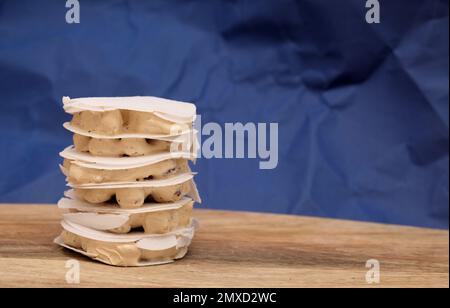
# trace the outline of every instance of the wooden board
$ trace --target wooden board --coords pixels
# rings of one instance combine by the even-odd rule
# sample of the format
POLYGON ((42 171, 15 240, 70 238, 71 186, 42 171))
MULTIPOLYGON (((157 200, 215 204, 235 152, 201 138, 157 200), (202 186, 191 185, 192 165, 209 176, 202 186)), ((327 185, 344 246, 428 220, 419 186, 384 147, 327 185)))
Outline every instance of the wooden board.
POLYGON ((60 232, 59 220, 60 216, 55 205, 0 205, 0 287, 205 287, 440 287, 449 287, 449 232, 416 228, 292 216, 222 211, 196 210, 195 214, 200 219, 201 225, 188 255, 183 259, 172 264, 141 268, 118 268, 98 263, 54 245, 52 241, 60 232), (67 284, 65 278, 67 270, 65 266, 68 259, 79 259, 81 267, 80 285, 67 284), (377 285, 368 285, 365 278, 367 270, 365 266, 368 259, 377 259, 380 263, 381 282, 377 285))

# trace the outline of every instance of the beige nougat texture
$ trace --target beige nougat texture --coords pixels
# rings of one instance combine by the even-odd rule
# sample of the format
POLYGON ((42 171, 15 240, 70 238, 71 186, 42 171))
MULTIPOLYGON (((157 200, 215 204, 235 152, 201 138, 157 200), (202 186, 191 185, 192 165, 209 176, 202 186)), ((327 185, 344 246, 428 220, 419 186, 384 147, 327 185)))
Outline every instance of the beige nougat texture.
POLYGON ((170 159, 153 164, 136 168, 111 170, 87 168, 78 165, 67 159, 65 159, 63 164, 69 182, 75 184, 92 184, 129 181, 140 181, 156 179, 162 179, 169 178, 176 175, 190 171, 187 160, 183 159, 170 159))
MULTIPOLYGON (((124 157, 122 156, 134 157, 168 152, 176 150, 175 145, 170 143, 169 141, 165 141, 152 139, 138 138, 124 138, 116 139, 94 138, 77 134, 74 133, 73 140, 76 151, 81 152, 89 153, 95 156, 104 157, 124 157)), ((181 149, 181 145, 177 148, 181 149)))
POLYGON ((88 132, 110 136, 127 133, 148 134, 175 135, 193 128, 191 123, 181 124, 168 121, 157 116, 154 113, 128 110, 113 110, 104 112, 92 111, 82 111, 74 114, 71 121, 71 125, 88 132))
MULTIPOLYGON (((130 214, 129 219, 125 224, 117 228, 106 230, 107 231, 119 234, 125 234, 136 228, 143 228, 144 232, 150 234, 162 234, 170 232, 180 228, 188 227, 191 222, 194 201, 190 201, 179 208, 152 212, 130 214)), ((84 212, 76 209, 71 209, 70 213, 80 213, 84 212)))
POLYGON ((124 225, 119 228, 109 230, 112 232, 122 234, 130 232, 131 229, 141 227, 143 228, 145 233, 158 234, 167 233, 179 228, 187 227, 190 223, 192 216, 193 203, 192 201, 178 209, 159 211, 147 213, 133 214, 130 217, 129 221, 124 225))
POLYGON ((97 204, 106 202, 115 197, 117 202, 121 208, 138 208, 142 206, 147 198, 151 197, 151 200, 159 203, 179 201, 191 191, 191 186, 190 181, 178 184, 162 187, 150 187, 128 188, 100 188, 90 189, 76 188, 74 189, 76 197, 87 202, 97 204))

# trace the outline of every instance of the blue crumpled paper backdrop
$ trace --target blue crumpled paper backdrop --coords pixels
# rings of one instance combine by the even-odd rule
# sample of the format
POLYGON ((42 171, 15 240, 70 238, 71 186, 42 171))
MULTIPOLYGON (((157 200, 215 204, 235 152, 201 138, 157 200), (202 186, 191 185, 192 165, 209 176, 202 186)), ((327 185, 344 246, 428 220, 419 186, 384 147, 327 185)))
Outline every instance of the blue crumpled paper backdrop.
POLYGON ((449 175, 448 0, 411 0, 381 1, 381 23, 369 25, 365 21, 365 0, 334 1, 305 0, 211 1, 177 0, 127 1, 97 1, 81 0, 81 24, 65 23, 65 1, 0 1, 0 202, 29 203, 56 203, 65 188, 64 178, 58 170, 58 152, 71 143, 71 134, 62 129, 61 124, 70 118, 61 109, 61 97, 151 95, 195 102, 204 122, 279 122, 279 164, 275 170, 259 170, 256 159, 200 159, 195 167, 198 184, 204 200, 202 207, 300 214, 444 228, 448 228, 449 175))

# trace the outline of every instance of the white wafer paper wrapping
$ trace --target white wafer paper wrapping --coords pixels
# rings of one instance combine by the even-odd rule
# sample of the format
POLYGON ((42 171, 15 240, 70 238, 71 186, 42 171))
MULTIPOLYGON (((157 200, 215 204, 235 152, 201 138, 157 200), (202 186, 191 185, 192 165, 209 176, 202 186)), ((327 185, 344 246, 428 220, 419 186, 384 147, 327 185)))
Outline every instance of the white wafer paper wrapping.
POLYGON ((99 139, 116 139, 123 138, 121 139, 132 138, 136 138, 153 139, 165 141, 182 143, 184 138, 188 138, 182 136, 188 136, 195 135, 199 132, 197 130, 193 130, 175 131, 170 134, 152 134, 130 133, 125 133, 113 135, 107 135, 96 133, 90 132, 74 126, 69 122, 65 122, 63 125, 64 128, 73 133, 76 134, 99 139))
MULTIPOLYGON (((175 256, 174 260, 167 260, 158 262, 146 261, 142 261, 135 266, 146 266, 170 263, 177 259, 181 258, 187 253, 187 249, 191 242, 195 232, 195 230, 198 226, 198 222, 193 219, 190 227, 176 230, 175 231, 160 235, 155 235, 142 233, 120 234, 113 234, 88 228, 66 221, 62 221, 61 224, 64 229, 79 236, 98 241, 109 243, 126 243, 135 242, 136 246, 141 249, 153 251, 158 251, 168 249, 174 247, 178 249, 179 253, 175 256)), ((65 244, 61 236, 58 236, 54 241, 56 244, 106 264, 110 264, 86 252, 80 249, 75 248, 65 244)))
POLYGON ((64 193, 65 197, 60 199, 57 204, 60 209, 74 209, 85 212, 107 213, 120 214, 136 214, 169 210, 178 209, 193 200, 191 198, 185 197, 178 201, 173 202, 161 203, 145 203, 142 207, 138 208, 130 209, 124 209, 119 206, 120 205, 107 203, 94 204, 86 202, 81 200, 76 197, 73 190, 68 190, 64 193))
MULTIPOLYGON (((97 230, 109 230, 121 227, 128 222, 131 214, 139 214, 163 211, 172 210, 176 210, 193 200, 189 198, 184 198, 180 201, 168 203, 145 203, 142 207, 135 209, 122 209, 116 205, 107 204, 95 205, 80 200, 67 198, 61 198, 58 202, 59 209, 68 210, 74 209, 80 212, 62 214, 65 220, 71 222, 97 230)), ((74 194, 72 193, 67 193, 67 195, 74 194)))
MULTIPOLYGON (((94 184, 79 184, 79 185, 68 182, 66 185, 72 188, 89 189, 103 189, 126 188, 154 187, 156 188, 165 187, 180 184, 189 181, 190 189, 188 195, 190 197, 197 203, 201 203, 201 199, 196 185, 193 179, 195 173, 185 173, 166 179, 160 179, 143 181, 123 182, 100 183, 94 184)), ((64 167, 60 165, 63 174, 67 174, 67 173, 64 167)))
POLYGON ((79 128, 74 126, 69 122, 65 122, 63 125, 64 128, 73 133, 89 137, 100 139, 114 139, 123 138, 121 139, 130 138, 136 138, 153 139, 173 142, 177 141, 175 139, 179 138, 179 143, 183 142, 181 136, 189 135, 190 134, 196 135, 198 131, 194 130, 175 131, 170 134, 154 134, 132 133, 124 133, 112 135, 105 135, 103 134, 90 132, 79 128))
POLYGON ((196 153, 186 152, 167 152, 135 157, 103 157, 95 156, 89 153, 83 153, 77 152, 73 146, 70 146, 59 153, 61 157, 71 160, 75 164, 87 168, 96 169, 115 170, 136 168, 154 164, 171 159, 185 159, 195 161, 196 157, 196 153))
MULTIPOLYGON (((174 246, 162 245, 165 247, 160 247, 163 241, 168 239, 173 244, 173 236, 184 236, 192 239, 194 234, 195 228, 198 227, 198 222, 193 218, 189 227, 178 229, 168 233, 162 234, 147 234, 143 232, 131 232, 127 234, 116 234, 108 232, 96 230, 74 223, 65 220, 61 221, 61 224, 64 229, 79 236, 93 240, 110 243, 126 243, 133 242, 137 243, 145 239, 149 239, 145 242, 147 245, 142 244, 139 248, 150 250, 161 250, 173 247, 174 246), (151 243, 151 239, 155 241, 155 243, 151 243), (156 247, 151 244, 159 245, 156 247)), ((178 241, 177 243, 177 247, 184 246, 182 245, 178 246, 178 241)))
MULTIPOLYGON (((82 237, 108 243, 135 243, 137 248, 153 251, 158 251, 176 247, 179 251, 175 259, 182 258, 186 253, 194 234, 197 222, 192 219, 190 227, 160 235, 132 232, 128 234, 116 234, 92 229, 73 222, 85 223, 97 228, 111 229, 128 221, 130 215, 134 213, 142 213, 179 208, 189 202, 190 198, 184 198, 177 202, 162 204, 146 204, 142 207, 137 209, 121 209, 117 206, 93 205, 74 198, 73 190, 69 190, 66 194, 67 198, 63 198, 58 202, 58 206, 63 209, 78 209, 80 213, 67 213, 61 224, 64 229, 82 237)), ((64 110, 70 114, 87 110, 101 112, 121 109, 152 113, 159 118, 175 123, 181 124, 194 123, 196 116, 196 108, 194 104, 181 102, 155 97, 140 97, 89 98, 75 98, 63 97, 64 110)), ((85 153, 76 153, 73 148, 69 147, 60 154, 64 157, 71 160, 75 163, 88 168, 114 170, 144 166, 172 158, 195 159, 192 153, 170 153, 170 158, 166 155, 118 159, 110 158, 104 158, 100 159, 85 153)), ((191 189, 190 196, 197 202, 201 202, 193 177, 194 173, 186 173, 168 179, 137 182, 121 182, 97 184, 72 185, 68 182, 68 186, 85 189, 98 189, 136 187, 161 187, 179 184, 189 181, 191 189)), ((73 126, 68 122, 62 125, 71 132, 90 137, 110 139, 123 138, 142 138, 162 140, 177 143, 183 143, 190 134, 194 136, 193 154, 197 153, 198 146, 197 134, 195 130, 178 131, 171 134, 120 134, 112 136, 107 136, 86 131, 73 126)), ((60 235, 54 240, 57 244, 104 263, 108 263, 82 250, 64 244, 63 240, 60 235)), ((141 262, 136 266, 143 266, 161 264, 173 262, 173 260, 158 262, 141 262)), ((61 171, 67 176, 65 168, 60 165, 61 171)))
POLYGON ((69 97, 63 97, 63 107, 66 112, 71 114, 86 110, 103 112, 120 109, 154 113, 160 117, 175 123, 185 123, 194 122, 196 115, 196 106, 191 103, 181 102, 162 98, 145 96, 135 96, 133 97, 98 97, 78 98, 72 99, 69 97))

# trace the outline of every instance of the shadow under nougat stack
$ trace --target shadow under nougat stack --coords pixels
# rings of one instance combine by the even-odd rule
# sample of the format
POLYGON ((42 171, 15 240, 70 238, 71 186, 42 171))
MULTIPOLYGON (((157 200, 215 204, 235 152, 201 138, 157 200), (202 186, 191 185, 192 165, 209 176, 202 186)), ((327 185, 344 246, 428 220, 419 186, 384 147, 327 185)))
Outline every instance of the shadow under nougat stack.
POLYGON ((58 203, 59 208, 64 209, 63 230, 55 243, 107 264, 119 266, 141 266, 165 263, 181 258, 186 254, 194 234, 196 223, 192 216, 193 203, 201 201, 188 162, 195 160, 197 145, 196 133, 193 128, 196 112, 196 105, 152 97, 94 98, 72 99, 63 97, 64 110, 74 116, 70 122, 64 123, 64 127, 74 133, 74 144, 59 154, 65 159, 60 168, 67 178, 69 189, 58 203))

